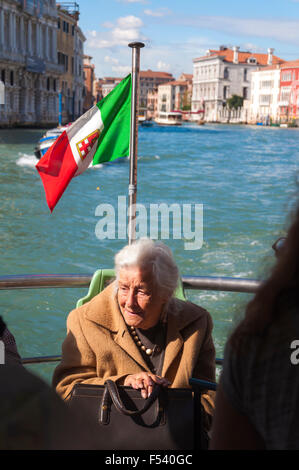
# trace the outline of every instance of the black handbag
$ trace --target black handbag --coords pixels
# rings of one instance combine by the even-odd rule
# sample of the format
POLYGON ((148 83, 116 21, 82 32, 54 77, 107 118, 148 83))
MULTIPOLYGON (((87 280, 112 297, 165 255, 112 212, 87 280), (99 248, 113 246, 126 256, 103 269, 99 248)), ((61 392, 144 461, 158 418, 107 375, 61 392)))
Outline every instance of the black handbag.
POLYGON ((99 449, 110 450, 196 450, 200 444, 200 402, 200 395, 194 394, 193 389, 181 388, 173 389, 156 386, 148 399, 142 398, 139 390, 135 390, 130 387, 118 386, 111 380, 107 380, 104 385, 75 384, 69 402, 70 406, 79 409, 93 421, 97 423, 99 430, 98 441, 99 449))

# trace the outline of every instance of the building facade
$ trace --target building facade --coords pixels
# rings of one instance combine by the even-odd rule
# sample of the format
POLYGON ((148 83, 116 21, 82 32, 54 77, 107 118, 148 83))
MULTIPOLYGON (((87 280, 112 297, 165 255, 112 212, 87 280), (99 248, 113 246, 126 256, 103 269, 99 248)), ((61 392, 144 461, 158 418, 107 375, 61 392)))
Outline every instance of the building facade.
POLYGON ((85 95, 83 58, 84 60, 83 46, 85 38, 78 24, 79 18, 79 14, 78 5, 74 2, 59 2, 57 6, 57 56, 58 64, 63 67, 63 73, 61 77, 59 88, 60 97, 61 119, 62 125, 75 120, 83 113, 83 106, 85 95))
POLYGON ((5 88, 5 103, 0 106, 0 126, 14 126, 18 125, 27 126, 57 124, 58 114, 58 101, 59 79, 63 69, 57 64, 57 44, 56 40, 57 20, 57 13, 55 0, 1 0, 0 5, 0 79, 5 88))
POLYGON ((183 107, 184 100, 187 92, 188 86, 186 81, 173 80, 173 81, 158 86, 158 105, 157 103, 158 112, 167 112, 182 111, 183 107))
POLYGON ((104 77, 104 78, 99 80, 99 81, 101 84, 101 90, 102 96, 103 98, 107 96, 117 85, 121 82, 122 78, 116 77, 104 77))
POLYGON ((278 123, 280 119, 279 101, 280 93, 280 64, 269 66, 262 69, 259 68, 252 72, 251 88, 250 111, 249 122, 255 124, 256 122, 268 125, 271 123, 278 123))
POLYGON ((259 67, 281 63, 284 61, 273 55, 273 49, 268 49, 268 54, 264 54, 245 52, 239 51, 239 47, 229 48, 222 46, 217 50, 209 50, 205 56, 193 60, 193 81, 192 104, 192 113, 193 119, 198 120, 198 114, 204 110, 204 119, 207 121, 213 121, 217 122, 228 99, 235 95, 242 97, 245 100, 250 100, 251 94, 251 73, 259 67))
POLYGON ((280 75, 280 95, 279 100, 280 118, 282 123, 293 122, 299 125, 299 60, 286 62, 281 66, 280 75))
POLYGON ((85 112, 93 106, 96 101, 95 100, 94 93, 95 71, 95 67, 91 62, 92 57, 87 55, 84 55, 83 67, 84 71, 84 79, 85 93, 83 107, 83 112, 85 112))
POLYGON ((148 91, 147 96, 147 110, 146 115, 147 119, 151 120, 155 118, 157 116, 158 108, 158 90, 159 89, 155 88, 153 89, 148 91))
POLYGON ((166 83, 175 80, 171 73, 148 70, 146 71, 140 71, 139 76, 139 115, 147 117, 147 108, 148 92, 154 93, 152 92, 157 89, 160 84, 166 83))

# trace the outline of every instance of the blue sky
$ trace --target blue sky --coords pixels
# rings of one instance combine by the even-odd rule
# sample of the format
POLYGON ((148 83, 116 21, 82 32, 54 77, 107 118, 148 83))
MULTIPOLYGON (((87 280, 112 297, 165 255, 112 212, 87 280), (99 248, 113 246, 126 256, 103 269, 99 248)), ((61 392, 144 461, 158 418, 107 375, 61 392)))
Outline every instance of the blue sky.
POLYGON ((192 59, 204 55, 208 48, 217 48, 221 45, 240 46, 240 50, 267 53, 268 46, 275 48, 274 54, 286 60, 299 59, 299 0, 251 0, 247 3, 240 0, 90 0, 76 0, 80 9, 80 17, 79 24, 86 38, 83 52, 92 56, 97 78, 107 76, 124 77, 131 69, 131 50, 127 45, 130 41, 138 40, 144 42, 145 46, 141 51, 141 70, 149 69, 171 72, 176 78, 183 72, 192 74, 193 68, 192 59))

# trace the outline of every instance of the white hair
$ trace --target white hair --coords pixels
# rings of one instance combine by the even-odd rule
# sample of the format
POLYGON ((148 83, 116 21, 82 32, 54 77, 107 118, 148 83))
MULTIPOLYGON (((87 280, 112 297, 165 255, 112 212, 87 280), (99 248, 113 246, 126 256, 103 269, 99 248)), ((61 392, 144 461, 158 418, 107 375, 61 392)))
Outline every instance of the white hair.
POLYGON ((118 282, 119 269, 138 266, 141 269, 151 269, 155 286, 161 293, 166 295, 170 299, 173 295, 178 284, 179 275, 179 271, 172 254, 171 250, 163 243, 158 241, 156 242, 147 238, 143 238, 135 241, 131 244, 126 246, 117 253, 115 257, 115 265, 116 279, 118 282))

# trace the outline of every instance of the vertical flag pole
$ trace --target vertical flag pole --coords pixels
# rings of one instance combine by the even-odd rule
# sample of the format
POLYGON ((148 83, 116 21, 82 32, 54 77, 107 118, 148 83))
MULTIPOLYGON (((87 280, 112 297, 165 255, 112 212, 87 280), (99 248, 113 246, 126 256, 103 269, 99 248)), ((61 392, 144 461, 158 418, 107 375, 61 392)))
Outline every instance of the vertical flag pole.
POLYGON ((127 45, 132 48, 132 89, 131 112, 130 144, 130 168, 129 191, 128 218, 128 243, 131 244, 136 238, 136 206, 137 184, 137 167, 138 145, 138 117, 139 83, 140 53, 140 49, 145 45, 140 42, 134 42, 127 45))

